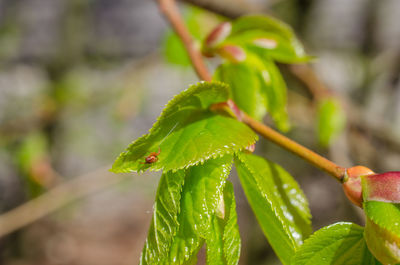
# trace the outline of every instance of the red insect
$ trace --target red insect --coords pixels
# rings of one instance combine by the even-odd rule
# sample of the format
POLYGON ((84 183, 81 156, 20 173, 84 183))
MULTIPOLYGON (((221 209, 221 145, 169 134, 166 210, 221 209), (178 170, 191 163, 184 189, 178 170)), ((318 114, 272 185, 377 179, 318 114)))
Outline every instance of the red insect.
POLYGON ((139 162, 142 164, 150 164, 154 163, 158 161, 158 155, 159 155, 161 151, 160 146, 159 149, 157 153, 155 152, 150 153, 145 159, 145 162, 139 162))

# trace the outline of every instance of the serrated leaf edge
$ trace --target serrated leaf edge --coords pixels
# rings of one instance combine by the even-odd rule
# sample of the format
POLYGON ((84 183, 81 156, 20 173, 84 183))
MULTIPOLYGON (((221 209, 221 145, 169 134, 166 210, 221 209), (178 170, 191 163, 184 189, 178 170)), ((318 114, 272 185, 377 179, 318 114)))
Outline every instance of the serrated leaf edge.
MULTIPOLYGON (((275 214, 276 218, 280 221, 285 232, 288 236, 292 244, 294 250, 297 250, 298 248, 297 243, 293 237, 291 232, 290 229, 291 228, 288 228, 285 222, 278 213, 276 209, 281 209, 275 205, 262 190, 262 189, 257 178, 254 178, 257 184, 257 186, 259 190, 262 195, 268 202, 271 206, 272 209, 275 214)), ((245 166, 245 167, 251 174, 255 175, 256 173, 248 167, 248 166, 243 159, 239 158, 241 157, 241 154, 240 154, 236 156, 245 166)))

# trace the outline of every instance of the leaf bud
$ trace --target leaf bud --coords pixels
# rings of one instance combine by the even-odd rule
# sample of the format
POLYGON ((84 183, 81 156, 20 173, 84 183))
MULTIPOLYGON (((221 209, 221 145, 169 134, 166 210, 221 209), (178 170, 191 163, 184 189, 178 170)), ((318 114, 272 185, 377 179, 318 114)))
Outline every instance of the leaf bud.
POLYGON ((361 177, 364 176, 376 174, 373 171, 363 166, 356 166, 346 170, 342 185, 345 193, 349 200, 356 205, 362 208, 362 203, 363 199, 362 194, 362 190, 361 177))
POLYGON ((212 31, 211 32, 206 39, 205 44, 207 47, 212 48, 219 44, 220 43, 228 37, 231 32, 232 27, 231 23, 227 22, 224 22, 220 24, 212 31))

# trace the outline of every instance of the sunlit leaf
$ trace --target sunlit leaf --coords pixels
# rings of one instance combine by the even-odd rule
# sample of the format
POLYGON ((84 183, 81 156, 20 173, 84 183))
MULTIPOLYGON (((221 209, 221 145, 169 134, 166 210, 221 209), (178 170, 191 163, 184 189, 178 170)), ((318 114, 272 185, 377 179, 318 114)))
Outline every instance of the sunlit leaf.
POLYGON ((247 198, 265 235, 279 258, 283 264, 290 264, 290 260, 296 250, 308 236, 311 232, 310 214, 307 201, 303 193, 296 182, 286 171, 276 164, 267 161, 260 157, 253 155, 241 153, 237 155, 235 162, 239 176, 241 182, 247 198))
POLYGON ((367 201, 363 203, 364 210, 367 218, 365 233, 365 238, 370 250, 378 260, 385 264, 400 264, 400 203, 392 203, 373 201, 367 201))
POLYGON ((213 218, 219 205, 220 199, 223 195, 225 181, 229 174, 232 161, 232 156, 227 156, 217 159, 209 160, 202 165, 190 167, 186 170, 171 171, 163 174, 160 183, 157 193, 153 217, 145 246, 143 250, 140 264, 192 264, 196 259, 196 255, 199 249, 203 244, 205 239, 209 233, 213 218))
POLYGON ((182 190, 185 178, 185 172, 182 170, 175 172, 167 172, 162 175, 159 184, 155 203, 153 209, 153 216, 145 245, 143 249, 140 264, 156 264, 162 261, 166 256, 168 252, 174 236, 177 232, 179 226, 178 219, 178 215, 180 211, 181 192, 182 190))
POLYGON ((203 83, 193 86, 178 95, 168 103, 158 119, 148 133, 135 141, 116 160, 112 168, 112 172, 135 172, 147 169, 154 170, 177 170, 201 163, 208 159, 222 156, 226 154, 236 152, 256 142, 257 136, 252 130, 242 123, 234 119, 216 114, 208 110, 209 106, 214 103, 227 101, 229 93, 227 86, 217 82, 203 83), (145 159, 150 153, 159 151, 158 161, 148 164, 144 164, 145 159))
POLYGON ((374 265, 378 265, 380 264, 369 251, 365 242, 363 235, 363 228, 355 224, 341 222, 323 228, 314 233, 309 239, 308 238, 296 253, 292 261, 292 265, 374 265))

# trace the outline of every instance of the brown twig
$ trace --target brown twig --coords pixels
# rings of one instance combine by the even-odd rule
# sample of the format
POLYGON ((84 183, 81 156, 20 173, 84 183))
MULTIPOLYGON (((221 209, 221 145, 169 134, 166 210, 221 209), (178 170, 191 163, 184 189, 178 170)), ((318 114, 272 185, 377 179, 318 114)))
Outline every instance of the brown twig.
MULTIPOLYGON (((252 128, 256 132, 278 145, 306 160, 313 165, 323 170, 341 182, 345 172, 344 168, 337 165, 331 161, 323 157, 286 137, 269 127, 253 119, 242 112, 241 117, 242 121, 252 128)), ((211 81, 211 75, 206 67, 200 52, 193 46, 193 42, 189 32, 186 28, 174 0, 158 0, 160 8, 175 30, 178 35, 182 40, 187 51, 190 56, 192 64, 199 77, 206 81, 211 81)), ((220 105, 222 109, 224 105, 220 105)))
POLYGON ((192 64, 198 76, 203 80, 207 81, 211 81, 212 77, 208 71, 200 52, 198 52, 194 44, 194 42, 189 32, 185 26, 183 19, 174 0, 158 0, 160 9, 166 17, 182 41, 190 58, 192 64))
POLYGON ((341 182, 345 172, 344 168, 337 165, 331 161, 325 158, 305 147, 290 139, 267 126, 255 120, 248 115, 244 114, 242 117, 243 122, 249 126, 255 131, 261 135, 265 138, 291 152, 307 161, 313 165, 326 172, 337 179, 340 183, 341 182))
POLYGON ((82 198, 112 185, 116 184, 126 178, 126 175, 115 175, 109 172, 108 173, 109 166, 90 173, 77 177, 69 181, 60 184, 46 193, 0 216, 0 237, 4 236, 17 230, 38 220, 62 207, 67 205, 82 198))

